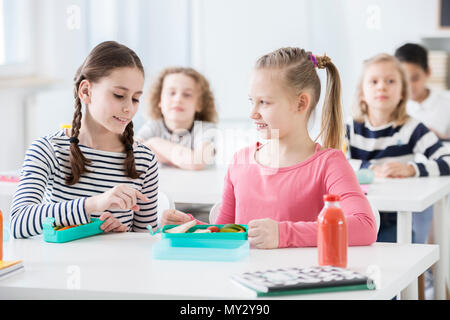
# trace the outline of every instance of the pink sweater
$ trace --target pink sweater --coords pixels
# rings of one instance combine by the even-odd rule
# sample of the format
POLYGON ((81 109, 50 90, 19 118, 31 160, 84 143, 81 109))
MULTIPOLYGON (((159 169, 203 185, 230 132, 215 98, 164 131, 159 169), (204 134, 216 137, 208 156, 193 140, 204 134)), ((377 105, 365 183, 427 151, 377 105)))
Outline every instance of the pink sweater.
POLYGON ((215 223, 220 224, 232 223, 247 224, 253 219, 270 218, 278 222, 279 238, 279 247, 306 247, 317 246, 317 218, 324 204, 323 199, 323 194, 335 194, 340 196, 340 204, 347 219, 348 237, 348 245, 369 245, 376 241, 376 222, 369 203, 362 191, 353 170, 341 151, 333 149, 320 150, 321 146, 317 144, 315 154, 305 161, 292 166, 275 169, 265 167, 256 162, 254 155, 257 148, 262 146, 258 143, 236 153, 226 175, 221 208, 215 223))

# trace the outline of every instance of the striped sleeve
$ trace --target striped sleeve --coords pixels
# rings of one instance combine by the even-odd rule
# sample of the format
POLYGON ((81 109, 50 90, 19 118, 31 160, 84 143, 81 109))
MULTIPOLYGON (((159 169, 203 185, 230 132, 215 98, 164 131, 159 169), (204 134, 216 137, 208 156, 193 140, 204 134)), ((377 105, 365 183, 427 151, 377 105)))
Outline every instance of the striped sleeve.
POLYGON ((51 145, 47 139, 42 138, 35 141, 26 152, 19 185, 14 195, 11 210, 11 232, 14 238, 25 238, 42 233, 42 225, 46 217, 54 217, 56 225, 66 226, 70 225, 87 223, 89 219, 84 209, 84 204, 85 198, 80 198, 68 201, 58 202, 48 202, 44 200, 47 185, 50 180, 53 179, 56 159, 51 145))
MULTIPOLYGON (((347 147, 346 148, 346 158, 353 163, 355 163, 355 166, 360 168, 358 169, 369 168, 373 164, 372 162, 366 159, 360 159, 355 157, 355 148, 357 152, 358 151, 360 151, 352 145, 352 127, 348 122, 346 125, 346 135, 345 135, 347 147)), ((352 119, 351 122, 353 122, 352 119)))
POLYGON ((345 154, 347 159, 349 159, 351 158, 350 149, 350 131, 351 129, 349 124, 346 124, 345 142, 345 154))
POLYGON ((138 201, 139 211, 134 212, 133 219, 132 230, 135 232, 147 232, 146 226, 151 225, 154 230, 157 228, 157 219, 158 185, 158 163, 156 158, 146 146, 145 148, 148 152, 148 156, 151 160, 148 167, 144 173, 144 177, 143 184, 141 191, 149 200, 148 202, 143 202, 140 200, 138 201))
POLYGON ((428 160, 417 162, 409 162, 416 168, 416 176, 441 176, 450 175, 450 151, 448 147, 444 146, 437 136, 424 125, 420 122, 414 130, 409 142, 412 148, 414 153, 419 153, 424 155, 428 160))

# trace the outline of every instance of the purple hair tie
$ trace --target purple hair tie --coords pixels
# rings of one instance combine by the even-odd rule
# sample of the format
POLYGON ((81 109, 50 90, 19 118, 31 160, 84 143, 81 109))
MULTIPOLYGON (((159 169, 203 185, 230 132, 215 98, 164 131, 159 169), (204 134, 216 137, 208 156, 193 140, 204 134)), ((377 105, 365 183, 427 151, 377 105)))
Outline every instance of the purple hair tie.
POLYGON ((318 65, 316 57, 312 54, 310 55, 310 59, 313 63, 315 68, 316 67, 318 66, 318 65))

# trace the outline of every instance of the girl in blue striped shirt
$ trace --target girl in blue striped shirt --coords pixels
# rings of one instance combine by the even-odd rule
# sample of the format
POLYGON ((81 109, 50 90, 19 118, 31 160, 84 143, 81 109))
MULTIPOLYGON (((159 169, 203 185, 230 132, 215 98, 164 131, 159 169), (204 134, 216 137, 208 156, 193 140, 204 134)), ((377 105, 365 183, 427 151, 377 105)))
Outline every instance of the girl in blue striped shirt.
MULTIPOLYGON (((353 119, 347 126, 347 135, 350 157, 360 161, 360 168, 370 168, 377 177, 390 178, 437 176, 450 174, 450 151, 444 147, 438 137, 419 121, 408 116, 406 112, 406 105, 408 98, 408 85, 405 73, 397 59, 389 54, 379 54, 364 63, 363 72, 358 85, 355 103, 353 107, 353 119)), ((413 242, 420 243, 426 242, 430 228, 432 217, 432 207, 422 213, 413 215, 413 242)), ((396 214, 380 213, 380 229, 377 241, 396 242, 396 214)))
POLYGON ((147 224, 156 227, 157 216, 158 168, 154 154, 144 145, 134 142, 132 119, 137 111, 144 82, 144 69, 138 56, 130 49, 116 42, 108 41, 100 44, 93 49, 75 75, 74 95, 75 101, 75 111, 71 130, 64 129, 34 141, 26 153, 18 189, 14 196, 11 211, 11 230, 14 238, 24 238, 42 233, 42 225, 46 217, 54 217, 56 226, 65 226, 88 223, 91 217, 97 217, 104 221, 101 227, 105 232, 146 231, 147 224))

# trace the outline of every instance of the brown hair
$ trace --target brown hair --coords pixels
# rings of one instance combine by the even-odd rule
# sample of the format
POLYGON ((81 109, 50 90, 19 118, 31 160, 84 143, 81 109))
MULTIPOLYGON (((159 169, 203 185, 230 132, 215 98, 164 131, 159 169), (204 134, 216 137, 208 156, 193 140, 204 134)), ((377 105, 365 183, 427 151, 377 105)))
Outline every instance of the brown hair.
POLYGON ((215 106, 214 97, 207 79, 200 73, 193 68, 177 67, 170 67, 161 71, 155 81, 151 86, 149 92, 149 114, 152 119, 159 119, 163 118, 160 106, 162 89, 163 89, 163 83, 166 76, 172 74, 183 74, 192 78, 199 86, 201 93, 200 97, 201 111, 195 113, 195 120, 207 121, 212 122, 216 122, 218 118, 217 112, 215 106))
POLYGON ((357 87, 352 109, 353 113, 353 119, 357 122, 364 122, 364 118, 368 115, 368 104, 362 99, 363 93, 363 82, 365 73, 368 67, 374 64, 385 62, 392 62, 400 74, 402 87, 402 93, 401 91, 402 98, 391 116, 391 121, 394 121, 395 127, 405 123, 409 117, 406 110, 406 106, 409 94, 406 74, 398 59, 391 55, 384 53, 380 53, 369 59, 364 61, 363 67, 357 87))
MULTIPOLYGON (((74 78, 74 87, 75 109, 74 115, 72 123, 71 136, 72 140, 78 141, 78 136, 80 131, 82 115, 82 104, 78 92, 80 85, 83 80, 88 80, 92 82, 98 81, 102 78, 109 76, 114 69, 126 67, 138 68, 144 75, 144 68, 139 58, 134 51, 125 46, 113 41, 107 41, 99 44, 92 50, 83 63, 78 69, 74 78)), ((66 177, 66 184, 71 185, 76 184, 79 180, 82 174, 88 171, 85 166, 90 162, 82 153, 77 143, 71 141, 70 146, 70 156, 71 174, 66 177)), ((134 137, 133 123, 130 122, 121 136, 121 140, 125 147, 126 157, 124 163, 127 176, 134 179, 140 176, 136 169, 133 148, 128 148, 134 144, 133 135, 134 137)))
POLYGON ((279 69, 282 73, 282 78, 289 87, 295 91, 296 95, 308 90, 312 93, 311 105, 308 116, 309 117, 315 108, 320 98, 321 88, 321 84, 315 68, 316 66, 320 69, 326 69, 327 73, 327 80, 324 104, 323 106, 320 132, 317 138, 322 137, 323 147, 327 148, 342 149, 344 138, 344 130, 341 101, 341 84, 338 70, 327 55, 315 56, 311 53, 299 48, 288 47, 279 49, 263 56, 256 61, 256 68, 274 68, 279 69))

